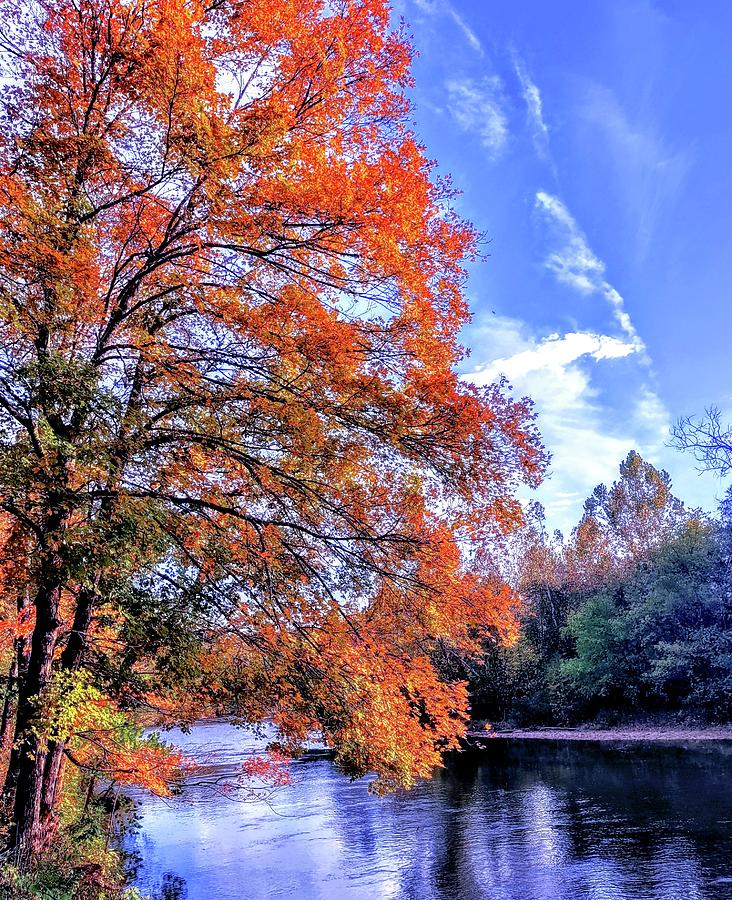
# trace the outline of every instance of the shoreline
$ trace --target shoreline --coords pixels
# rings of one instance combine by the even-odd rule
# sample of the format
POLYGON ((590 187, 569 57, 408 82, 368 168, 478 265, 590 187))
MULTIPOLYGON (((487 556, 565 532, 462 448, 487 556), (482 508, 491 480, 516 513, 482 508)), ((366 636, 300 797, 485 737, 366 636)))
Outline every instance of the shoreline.
POLYGON ((614 728, 553 728, 477 730, 467 730, 466 741, 473 747, 495 740, 536 740, 600 742, 675 743, 725 741, 732 741, 732 726, 694 727, 679 727, 667 728, 659 727, 631 726, 614 728))

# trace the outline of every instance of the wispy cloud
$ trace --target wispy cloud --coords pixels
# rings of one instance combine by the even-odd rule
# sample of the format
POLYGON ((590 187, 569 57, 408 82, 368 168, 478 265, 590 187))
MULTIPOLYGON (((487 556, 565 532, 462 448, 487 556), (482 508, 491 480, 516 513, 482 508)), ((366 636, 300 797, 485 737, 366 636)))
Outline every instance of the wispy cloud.
POLYGON ((592 251, 583 232, 574 218, 559 198, 540 190, 536 195, 536 206, 545 217, 553 229, 557 248, 546 257, 545 266, 562 282, 583 293, 599 293, 609 305, 615 319, 624 333, 639 350, 644 350, 644 344, 626 310, 623 296, 605 279, 605 265, 592 251))
POLYGON ((508 141, 508 128, 507 117, 503 108, 502 82, 498 76, 491 76, 478 81, 471 79, 451 79, 446 84, 451 114, 461 129, 480 136, 481 142, 493 160, 499 158, 508 141))
POLYGON ((514 49, 512 53, 514 68, 520 84, 523 97, 527 107, 529 123, 532 133, 533 143, 538 155, 543 159, 549 159, 549 131, 544 118, 542 97, 539 88, 531 78, 523 61, 514 49))
POLYGON ((463 34, 468 43, 480 56, 484 55, 483 46, 476 34, 461 15, 452 7, 448 6, 447 11, 451 17, 463 34))
POLYGON ((446 0, 414 0, 416 6, 423 12, 431 16, 435 16, 443 14, 450 18, 457 26, 463 35, 467 43, 481 58, 484 54, 483 45, 473 29, 469 25, 463 16, 446 0))
POLYGON ((655 434, 660 442, 665 443, 668 439, 671 422, 669 411, 658 395, 649 386, 641 384, 638 388, 633 411, 633 419, 637 425, 642 426, 649 435, 655 434))
POLYGON ((691 161, 690 150, 670 147, 645 112, 631 118, 613 91, 594 82, 585 86, 579 106, 580 119, 599 136, 599 153, 608 154, 617 184, 617 191, 633 226, 637 255, 642 259, 648 251, 658 220, 680 192, 691 161))

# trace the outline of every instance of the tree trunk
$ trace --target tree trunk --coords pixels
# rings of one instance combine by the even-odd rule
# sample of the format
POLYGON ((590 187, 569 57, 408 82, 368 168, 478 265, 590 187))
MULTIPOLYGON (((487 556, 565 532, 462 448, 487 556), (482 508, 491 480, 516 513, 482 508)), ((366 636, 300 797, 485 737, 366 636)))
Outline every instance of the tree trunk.
MULTIPOLYGON (((52 501, 44 530, 45 558, 41 564, 41 586, 36 597, 36 621, 26 679, 20 680, 14 744, 3 792, 6 810, 12 809, 12 823, 9 844, 16 852, 22 866, 47 847, 57 828, 56 806, 63 777, 65 742, 48 741, 31 728, 37 711, 37 699, 52 678, 54 656, 62 623, 59 618, 63 565, 60 549, 70 510, 52 501)), ((98 571, 92 585, 82 589, 77 599, 72 629, 60 660, 61 670, 74 671, 80 667, 87 641, 99 579, 98 571)), ((108 485, 115 485, 126 460, 128 451, 124 442, 131 412, 140 404, 143 364, 140 357, 137 362, 130 396, 110 468, 108 485)), ((102 502, 98 523, 107 523, 116 499, 109 495, 102 502)), ((63 460, 61 483, 66 484, 68 460, 63 460)))
POLYGON ((53 818, 41 813, 43 777, 48 751, 46 738, 33 727, 38 713, 38 701, 51 681, 53 659, 58 640, 61 623, 58 616, 61 591, 60 578, 56 575, 43 579, 35 600, 36 623, 32 638, 27 674, 19 686, 14 748, 6 780, 5 797, 13 813, 9 845, 15 850, 21 867, 26 867, 34 857, 44 849, 53 830, 53 818))
MULTIPOLYGON (((80 667, 91 621, 96 591, 92 588, 83 588, 79 594, 72 629, 60 660, 60 669, 66 671, 76 671, 80 667)), ((65 741, 51 741, 49 744, 43 774, 41 804, 41 818, 49 820, 53 818, 63 779, 65 741)))

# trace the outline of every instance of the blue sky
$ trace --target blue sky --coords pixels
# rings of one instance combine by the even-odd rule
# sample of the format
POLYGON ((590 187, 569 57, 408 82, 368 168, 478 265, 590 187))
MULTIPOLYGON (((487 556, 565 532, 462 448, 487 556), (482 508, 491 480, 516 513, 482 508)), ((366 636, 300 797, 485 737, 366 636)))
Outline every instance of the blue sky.
POLYGON ((545 442, 553 455, 552 474, 539 491, 551 526, 570 530, 595 483, 613 481, 620 461, 632 447, 671 473, 676 491, 687 504, 713 510, 725 487, 713 475, 698 475, 693 460, 666 446, 672 421, 715 404, 731 412, 732 245, 729 222, 732 197, 732 80, 728 74, 732 27, 732 3, 631 2, 627 0, 499 0, 397 0, 394 11, 406 19, 417 49, 415 101, 416 129, 442 173, 449 173, 461 193, 456 206, 486 235, 489 260, 472 268, 468 288, 475 319, 463 336, 471 353, 463 368, 466 377, 483 384, 505 372, 517 393, 534 397, 545 442))

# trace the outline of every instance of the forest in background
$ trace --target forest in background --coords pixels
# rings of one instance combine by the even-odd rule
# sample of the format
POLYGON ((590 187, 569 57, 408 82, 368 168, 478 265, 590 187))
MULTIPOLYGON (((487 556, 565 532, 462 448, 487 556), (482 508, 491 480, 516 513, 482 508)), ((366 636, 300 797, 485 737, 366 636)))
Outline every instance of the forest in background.
POLYGON ((573 725, 586 722, 613 723, 668 717, 700 722, 728 721, 732 712, 732 524, 730 502, 722 502, 717 518, 687 507, 673 494, 670 476, 631 452, 620 466, 619 479, 610 487, 599 485, 585 503, 581 519, 568 538, 547 531, 542 507, 534 505, 528 526, 512 537, 504 562, 522 598, 517 639, 507 644, 489 644, 484 663, 464 669, 471 683, 474 718, 524 725, 573 725))

